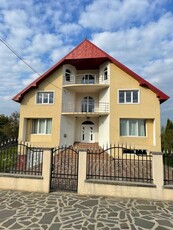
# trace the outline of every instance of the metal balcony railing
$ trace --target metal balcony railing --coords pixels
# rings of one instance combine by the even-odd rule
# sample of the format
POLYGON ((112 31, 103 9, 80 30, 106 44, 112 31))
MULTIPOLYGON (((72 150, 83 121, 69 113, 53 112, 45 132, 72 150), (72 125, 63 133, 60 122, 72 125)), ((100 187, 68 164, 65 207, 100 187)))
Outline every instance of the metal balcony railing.
POLYGON ((68 77, 67 79, 64 75, 64 85, 81 84, 86 84, 84 85, 93 84, 109 84, 109 77, 108 75, 108 79, 103 79, 105 78, 101 75, 97 74, 92 74, 87 73, 83 74, 80 74, 68 76, 68 77))
POLYGON ((87 104, 78 103, 74 103, 68 102, 70 103, 63 103, 62 108, 62 112, 67 113, 108 113, 109 111, 109 103, 105 102, 96 103, 92 104, 87 103, 87 104))

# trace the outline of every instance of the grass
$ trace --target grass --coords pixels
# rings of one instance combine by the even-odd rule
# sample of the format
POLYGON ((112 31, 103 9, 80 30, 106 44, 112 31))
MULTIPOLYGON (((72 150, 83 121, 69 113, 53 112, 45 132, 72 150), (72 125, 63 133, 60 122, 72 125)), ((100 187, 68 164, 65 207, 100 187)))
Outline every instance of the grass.
POLYGON ((10 146, 12 147, 7 147, 4 149, 5 148, 0 148, 0 172, 5 173, 9 172, 16 166, 17 158, 17 146, 10 146))

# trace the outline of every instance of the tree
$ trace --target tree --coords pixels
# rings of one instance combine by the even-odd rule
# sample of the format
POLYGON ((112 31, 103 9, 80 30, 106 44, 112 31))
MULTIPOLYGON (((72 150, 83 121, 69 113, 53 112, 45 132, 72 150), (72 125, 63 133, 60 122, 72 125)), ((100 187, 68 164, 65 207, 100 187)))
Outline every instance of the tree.
POLYGON ((1 116, 0 114, 0 141, 2 141, 6 139, 15 138, 19 137, 18 136, 19 124, 19 112, 15 111, 17 112, 13 112, 9 117, 2 114, 1 116))
POLYGON ((7 138, 4 132, 4 129, 7 124, 8 124, 9 120, 9 118, 3 114, 1 114, 0 117, 0 141, 2 141, 7 138))
POLYGON ((167 122, 166 127, 162 129, 162 133, 161 137, 162 141, 162 150, 163 150, 168 153, 172 153, 173 151, 173 123, 172 121, 168 119, 167 122))

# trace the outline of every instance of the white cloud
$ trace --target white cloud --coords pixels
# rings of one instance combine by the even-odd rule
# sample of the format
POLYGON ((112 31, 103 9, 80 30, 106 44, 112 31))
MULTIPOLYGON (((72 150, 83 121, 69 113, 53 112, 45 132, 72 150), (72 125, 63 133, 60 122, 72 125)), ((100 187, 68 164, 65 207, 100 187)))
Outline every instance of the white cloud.
POLYGON ((51 59, 55 62, 57 62, 62 58, 71 50, 72 50, 73 47, 71 46, 66 45, 68 46, 64 46, 57 48, 59 49, 54 49, 51 54, 51 59))
MULTIPOLYGON (((111 1, 103 0, 96 0, 91 3, 91 4, 87 6, 85 11, 81 14, 79 22, 85 27, 93 28, 94 29, 109 30, 113 29, 114 30, 122 26, 125 27, 134 26, 134 22, 135 23, 139 24, 140 22, 143 23, 149 20, 152 15, 152 11, 156 9, 155 5, 159 2, 155 0, 152 1, 148 0, 122 0, 124 1, 118 0, 111 1)), ((161 5, 162 1, 160 1, 161 5)))
MULTIPOLYGON (((91 37, 93 42, 101 48, 121 62, 126 65, 169 95, 172 95, 172 82, 173 62, 172 58, 173 48, 173 11, 169 6, 170 0, 94 0, 57 0, 32 0, 28 1, 14 0, 12 1, 0 0, 0 36, 10 44, 24 60, 41 74, 58 61, 87 36, 89 38, 91 37)), ((12 53, 9 50, 3 43, 0 43, 0 74, 1 78, 0 93, 0 113, 8 113, 13 112, 18 104, 11 101, 10 98, 20 91, 28 84, 38 76, 12 53)), ((173 110, 166 110, 166 107, 173 108, 173 100, 171 99, 162 106, 164 117, 169 116, 173 119, 173 110)))
POLYGON ((59 31, 66 35, 71 35, 71 34, 75 35, 79 34, 79 33, 81 30, 81 26, 77 25, 79 24, 73 23, 65 23, 60 27, 59 31))
POLYGON ((173 15, 165 14, 157 21, 151 22, 147 24, 140 27, 135 27, 127 29, 123 29, 113 32, 93 33, 92 40, 95 44, 99 46, 104 50, 105 50, 114 57, 123 62, 123 63, 136 69, 139 67, 142 69, 153 61, 160 59, 167 59, 173 50, 173 33, 170 29, 173 25, 173 15))

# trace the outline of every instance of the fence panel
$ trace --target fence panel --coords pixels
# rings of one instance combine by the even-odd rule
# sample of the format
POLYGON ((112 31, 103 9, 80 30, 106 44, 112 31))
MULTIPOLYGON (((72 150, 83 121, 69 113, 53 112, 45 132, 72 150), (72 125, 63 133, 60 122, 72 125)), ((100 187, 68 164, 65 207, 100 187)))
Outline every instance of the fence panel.
POLYGON ((24 174, 29 175, 42 175, 43 155, 43 149, 41 148, 33 147, 29 145, 24 143, 20 143, 19 144, 17 140, 12 140, 4 142, 0 146, 0 173, 24 174))
POLYGON ((136 182, 151 183, 153 182, 152 171, 152 154, 146 155, 146 151, 140 152, 142 151, 128 149, 118 146, 112 146, 106 149, 100 149, 98 153, 93 149, 88 150, 87 155, 87 179, 95 179, 108 180, 121 181, 136 182))
POLYGON ((173 154, 164 154, 163 156, 164 172, 164 184, 167 185, 173 185, 173 154))
POLYGON ((78 151, 76 150, 71 147, 60 147, 56 149, 52 149, 52 166, 51 183, 50 188, 54 190, 76 191, 77 191, 78 179, 78 151))

